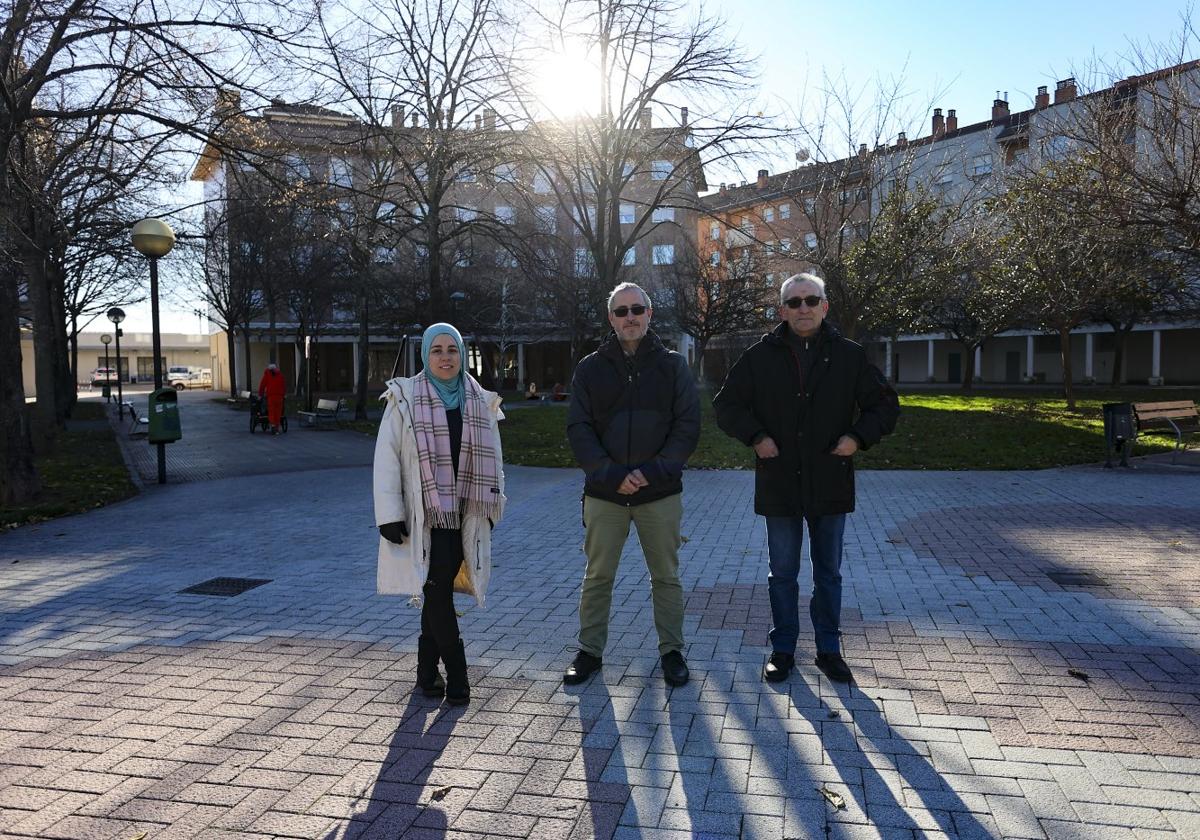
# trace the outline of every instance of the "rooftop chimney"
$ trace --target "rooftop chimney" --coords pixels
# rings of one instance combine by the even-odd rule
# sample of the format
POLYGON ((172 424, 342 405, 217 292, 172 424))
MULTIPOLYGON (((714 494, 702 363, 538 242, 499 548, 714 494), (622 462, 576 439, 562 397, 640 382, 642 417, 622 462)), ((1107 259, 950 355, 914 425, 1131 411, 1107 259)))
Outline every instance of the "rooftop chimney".
POLYGON ((721 183, 719 186, 719 193, 721 194, 725 194, 727 187, 726 183, 721 183))
POLYGON ((683 106, 680 110, 681 125, 685 127, 689 126, 689 110, 687 106, 683 106))
POLYGON ((474 127, 476 131, 482 130, 482 115, 476 114, 474 117, 474 127))
POLYGON ((639 128, 644 130, 651 128, 652 123, 651 118, 651 110, 649 107, 645 107, 639 110, 639 128))
POLYGON ((1009 108, 1007 100, 1007 93, 1002 99, 998 90, 992 108, 992 120, 997 121, 1007 119, 1009 115, 1009 108))
POLYGON ((767 188, 768 175, 769 173, 767 169, 759 169, 757 172, 757 187, 761 190, 767 188))
POLYGON ((907 145, 907 141, 906 132, 899 132, 897 138, 896 145, 899 147, 903 147, 907 145))
POLYGON ((400 105, 391 106, 391 126, 394 128, 403 128, 404 124, 405 114, 404 106, 400 105))
POLYGON ((1036 98, 1035 99, 1035 108, 1039 111, 1049 107, 1049 96, 1047 86, 1038 86, 1036 98))
POLYGON ((946 132, 954 132, 958 130, 958 122, 955 109, 949 109, 947 113, 946 122, 946 132))
POLYGON ((858 151, 858 155, 861 157, 865 157, 868 153, 868 145, 865 143, 860 143, 858 151))
POLYGON ((414 128, 418 127, 418 113, 414 112, 411 116, 411 127, 414 128))
POLYGON ((941 108, 935 108, 933 112, 932 121, 932 127, 931 132, 934 137, 941 137, 945 132, 945 122, 941 108))
POLYGON ((1076 97, 1077 93, 1076 83, 1073 77, 1068 78, 1057 82, 1054 98, 1054 104, 1058 104, 1071 101, 1076 97))
POLYGON ((495 110, 489 108, 484 110, 483 115, 483 124, 485 129, 489 131, 494 131, 496 127, 496 122, 497 114, 495 110))

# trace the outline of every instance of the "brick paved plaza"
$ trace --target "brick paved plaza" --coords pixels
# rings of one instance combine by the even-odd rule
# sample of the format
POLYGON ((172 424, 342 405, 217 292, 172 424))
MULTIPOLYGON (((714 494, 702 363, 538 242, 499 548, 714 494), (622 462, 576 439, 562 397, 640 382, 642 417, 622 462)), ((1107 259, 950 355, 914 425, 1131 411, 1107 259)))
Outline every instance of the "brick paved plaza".
MULTIPOLYGON (((861 473, 860 505, 847 530, 846 649, 858 686, 835 687, 816 671, 804 637, 799 673, 778 686, 760 680, 768 622, 763 525, 750 514, 752 475, 735 472, 688 472, 682 558, 692 682, 670 691, 658 672, 646 572, 634 541, 627 548, 614 602, 613 630, 602 676, 578 688, 563 688, 560 672, 570 658, 583 564, 578 475, 573 471, 509 468, 510 515, 497 530, 493 588, 485 610, 459 599, 473 686, 471 705, 454 709, 412 694, 418 613, 402 599, 374 595, 375 543, 368 468, 358 467, 180 482, 94 512, 0 536, 0 834, 5 837, 104 838, 688 837, 1079 837, 1200 837, 1200 476, 1195 469, 1120 471, 1086 468, 1024 473, 861 473), (180 594, 181 589, 220 575, 271 580, 234 598, 180 594)), ((252 444, 303 447, 329 433, 295 432, 252 444)))

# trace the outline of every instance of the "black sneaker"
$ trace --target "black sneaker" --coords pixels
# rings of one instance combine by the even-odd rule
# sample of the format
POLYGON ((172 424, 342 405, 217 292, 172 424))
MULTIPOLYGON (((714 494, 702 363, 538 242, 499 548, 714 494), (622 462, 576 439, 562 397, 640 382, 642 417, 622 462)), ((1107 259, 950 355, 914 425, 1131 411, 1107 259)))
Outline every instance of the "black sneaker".
POLYGON ((683 655, 678 651, 671 651, 661 656, 661 662, 664 678, 667 684, 676 687, 685 685, 689 680, 689 672, 683 655))
POLYGON ((602 665, 602 659, 580 650, 564 673, 563 682, 567 685, 574 685, 582 683, 589 678, 592 674, 600 669, 602 665))
POLYGON ((772 653, 764 669, 763 674, 764 679, 769 682, 780 682, 787 679, 795 664, 794 655, 776 651, 772 653))
POLYGON ((853 676, 850 668, 839 653, 818 653, 815 662, 817 666, 830 680, 843 683, 853 682, 853 676))

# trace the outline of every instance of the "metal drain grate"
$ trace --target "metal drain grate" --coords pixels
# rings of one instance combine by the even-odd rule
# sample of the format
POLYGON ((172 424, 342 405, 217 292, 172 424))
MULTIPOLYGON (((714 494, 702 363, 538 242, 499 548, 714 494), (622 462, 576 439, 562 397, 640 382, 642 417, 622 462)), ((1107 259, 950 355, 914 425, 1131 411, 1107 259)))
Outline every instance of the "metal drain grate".
POLYGON ((239 595, 249 590, 271 582, 269 579, 254 579, 223 577, 217 577, 181 590, 177 594, 189 594, 231 597, 239 595))
POLYGON ((1104 587, 1108 585, 1103 578, 1091 572, 1050 572, 1046 575, 1056 583, 1062 586, 1093 587, 1104 587))

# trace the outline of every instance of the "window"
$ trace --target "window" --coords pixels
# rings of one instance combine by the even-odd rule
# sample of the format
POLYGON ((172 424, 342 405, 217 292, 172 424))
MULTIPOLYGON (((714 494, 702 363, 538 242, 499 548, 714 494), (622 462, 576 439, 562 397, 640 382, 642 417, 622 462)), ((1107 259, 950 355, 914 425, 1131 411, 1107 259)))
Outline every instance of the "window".
POLYGON ((636 247, 630 247, 625 253, 623 257, 623 265, 628 266, 632 266, 636 264, 636 247))
POLYGON ((973 158, 972 175, 979 176, 991 174, 993 166, 993 158, 990 153, 978 155, 973 158))
POLYGON ((514 224, 515 220, 515 210, 510 206, 506 206, 500 205, 495 207, 494 215, 501 224, 510 225, 514 224))
POLYGON ((791 207, 790 203, 785 203, 778 206, 779 215, 781 219, 790 219, 791 213, 791 207))
POLYGON ((379 204, 376 213, 376 219, 380 221, 390 221, 394 216, 397 208, 394 202, 384 201, 379 204))
POLYGON ((671 162, 666 160, 656 160, 652 162, 651 171, 651 179, 658 181, 665 180, 670 176, 672 169, 671 162))
POLYGON ((954 184, 954 176, 950 173, 945 173, 936 178, 935 183, 935 189, 940 192, 946 192, 954 184))
POLYGON ((556 206, 540 206, 535 209, 535 224, 538 231, 543 233, 552 234, 556 232, 557 210, 556 206))
MULTIPOLYGON (((806 234, 804 239, 807 250, 811 253, 816 251, 818 246, 818 239, 815 233, 810 232, 806 234)), ((784 248, 785 251, 790 250, 790 241, 784 240, 787 244, 784 248)))
POLYGON ((534 175, 533 186, 535 194, 549 194, 552 189, 550 180, 544 172, 539 171, 534 175))
POLYGON ((474 221, 478 216, 478 211, 472 208, 466 207, 457 207, 455 210, 455 216, 458 221, 462 223, 468 223, 474 221))
POLYGON ((811 217, 815 211, 815 198, 809 197, 804 199, 804 207, 806 215, 811 217))
POLYGON ((675 209, 670 207, 658 207, 653 210, 652 215, 652 222, 656 223, 674 221, 675 217, 675 209))
POLYGON ((377 246, 374 250, 373 258, 375 263, 382 264, 389 264, 394 262, 396 254, 395 248, 386 246, 377 246))
POLYGON ((775 219, 775 211, 773 207, 766 207, 763 212, 763 220, 766 222, 773 222, 775 219))
POLYGON ((514 268, 518 266, 518 261, 515 255, 507 250, 501 249, 495 253, 495 262, 498 267, 510 268, 514 268))
POLYGON ((574 254, 574 272, 576 277, 584 277, 592 275, 594 268, 594 264, 591 252, 586 248, 576 248, 574 254))
POLYGON ((653 246, 652 255, 652 265, 670 265, 674 264, 674 244, 665 244, 663 245, 657 245, 653 246))
POLYGON ((632 224, 635 220, 635 210, 633 204, 621 204, 619 208, 619 220, 621 224, 632 224))
POLYGON ((469 183, 476 181, 476 176, 474 171, 468 168, 464 168, 457 173, 455 180, 459 182, 469 183))
POLYGON ((754 237, 756 231, 756 227, 752 221, 747 217, 741 217, 740 230, 748 236, 754 237))
POLYGON ((580 228, 584 228, 584 214, 586 211, 587 224, 593 229, 596 224, 596 209, 595 205, 588 205, 582 210, 578 207, 572 208, 572 217, 576 223, 580 228))
POLYGON ((719 251, 713 251, 710 256, 709 263, 713 266, 718 266, 721 261, 721 255, 719 251))
POLYGON ((720 240, 721 236, 721 227, 719 222, 713 222, 710 226, 710 239, 715 240, 720 240))
POLYGON ((351 187, 353 182, 351 169, 347 161, 341 158, 330 158, 329 171, 329 183, 338 186, 347 188, 351 187))
POLYGON ((469 267, 472 263, 471 253, 465 249, 460 249, 456 252, 455 259, 455 265, 458 267, 469 267))
POLYGON ((504 183, 513 184, 517 183, 519 175, 518 165, 512 163, 504 163, 496 166, 493 172, 493 179, 498 183, 504 183))
POLYGON ((1058 159, 1064 157, 1070 150, 1070 142, 1069 138, 1060 135, 1047 138, 1043 144, 1043 154, 1047 157, 1053 159, 1058 159))
POLYGON ((777 244, 775 240, 768 240, 764 245, 764 249, 767 254, 774 253, 777 249, 777 244))
POLYGON ((622 177, 625 179, 629 179, 632 175, 634 171, 634 165, 631 163, 624 163, 622 167, 622 177))
POLYGON ((428 181, 426 165, 420 162, 413 167, 413 176, 415 180, 422 183, 428 181))
POLYGON ((291 154, 286 157, 285 162, 286 167, 289 173, 294 177, 302 179, 306 179, 311 177, 311 170, 307 162, 299 155, 291 154))

